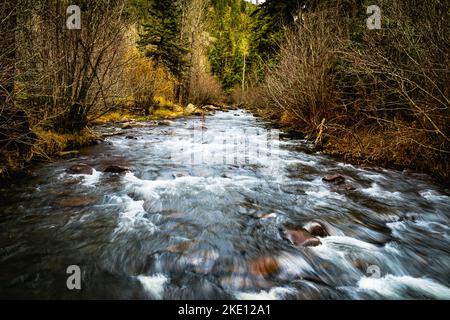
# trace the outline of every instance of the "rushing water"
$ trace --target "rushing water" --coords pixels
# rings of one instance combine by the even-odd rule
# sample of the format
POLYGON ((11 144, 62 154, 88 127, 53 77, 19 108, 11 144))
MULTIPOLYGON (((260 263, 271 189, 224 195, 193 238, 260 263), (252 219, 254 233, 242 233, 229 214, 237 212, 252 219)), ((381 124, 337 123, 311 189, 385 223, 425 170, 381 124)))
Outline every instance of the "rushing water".
POLYGON ((214 299, 383 299, 414 298, 450 299, 450 197, 448 191, 424 176, 388 170, 368 170, 342 163, 311 151, 305 142, 265 134, 265 124, 243 111, 217 113, 204 119, 179 119, 169 126, 148 126, 128 130, 137 140, 120 135, 109 138, 109 143, 84 149, 79 158, 38 166, 35 177, 0 191, 0 298, 214 299), (331 235, 320 239, 321 245, 314 247, 295 247, 281 235, 286 225, 301 227, 310 221, 320 221, 331 235), (321 178, 328 173, 341 173, 357 188, 354 192, 334 192, 321 178), (67 290, 67 267, 78 264, 82 272, 82 290, 67 290), (95 168, 94 175, 74 175, 66 172, 67 167, 83 162, 95 168), (132 171, 122 175, 101 172, 110 164, 128 166, 132 171), (248 146, 258 145, 258 151, 246 154, 237 142, 241 137, 248 146), (193 159, 201 153, 203 159, 193 159))

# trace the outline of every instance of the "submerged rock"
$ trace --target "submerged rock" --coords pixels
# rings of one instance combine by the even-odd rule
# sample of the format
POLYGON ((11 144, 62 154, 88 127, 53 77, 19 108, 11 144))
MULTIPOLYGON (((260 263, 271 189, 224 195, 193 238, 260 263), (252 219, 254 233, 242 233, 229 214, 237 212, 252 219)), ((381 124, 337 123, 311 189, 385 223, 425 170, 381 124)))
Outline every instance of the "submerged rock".
POLYGON ((272 257, 267 256, 265 257, 260 257, 249 262, 249 271, 252 275, 257 276, 265 277, 270 276, 278 272, 279 270, 279 265, 277 261, 277 260, 272 257))
POLYGON ((403 215, 398 218, 397 222, 416 222, 417 218, 417 216, 413 215, 403 215))
POLYGON ((93 173, 93 168, 86 164, 80 163, 79 164, 73 165, 69 168, 67 170, 68 173, 73 174, 79 174, 92 175, 93 173))
POLYGON ((334 192, 341 192, 345 193, 356 190, 357 189, 356 186, 353 185, 349 183, 343 183, 345 184, 340 184, 335 186, 332 188, 330 189, 334 192))
POLYGON ((131 140, 138 140, 136 137, 129 135, 125 137, 126 139, 131 140))
POLYGON ((180 178, 189 176, 189 173, 187 172, 176 172, 172 174, 173 178, 180 178))
POLYGON ((174 122, 169 120, 160 120, 162 121, 158 121, 158 125, 161 126, 170 126, 174 124, 174 122))
POLYGON ((71 151, 62 151, 58 153, 58 156, 62 158, 66 158, 75 157, 78 155, 79 155, 79 151, 75 150, 71 151))
POLYGON ((111 165, 106 168, 105 168, 104 172, 107 173, 125 173, 130 171, 130 169, 128 168, 116 165, 111 165))
POLYGON ((322 180, 325 182, 329 183, 333 183, 333 184, 337 185, 345 183, 346 179, 343 175, 337 174, 329 174, 331 175, 326 175, 322 180))
POLYGON ((92 205, 96 203, 98 199, 97 197, 85 197, 79 196, 81 197, 74 197, 66 198, 56 201, 56 205, 63 207, 84 207, 92 205))
POLYGON ((193 247, 194 243, 195 242, 189 241, 184 241, 170 246, 166 249, 168 252, 176 254, 181 254, 189 250, 193 247))
POLYGON ((308 223, 304 226, 304 229, 309 232, 312 236, 317 237, 325 237, 329 235, 328 231, 327 231, 323 225, 317 222, 313 221, 308 223))

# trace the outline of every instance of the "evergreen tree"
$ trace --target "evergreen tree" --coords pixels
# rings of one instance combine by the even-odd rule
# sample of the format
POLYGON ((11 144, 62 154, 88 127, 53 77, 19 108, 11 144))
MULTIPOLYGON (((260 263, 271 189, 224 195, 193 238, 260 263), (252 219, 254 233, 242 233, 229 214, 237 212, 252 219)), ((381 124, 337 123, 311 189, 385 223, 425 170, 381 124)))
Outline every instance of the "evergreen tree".
POLYGON ((175 78, 177 78, 179 83, 176 94, 177 99, 183 100, 183 93, 182 84, 185 73, 188 66, 186 59, 186 55, 188 51, 186 42, 183 38, 182 33, 182 29, 183 1, 179 0, 158 0, 151 3, 149 11, 149 21, 143 25, 144 29, 140 39, 139 44, 144 49, 147 56, 168 69, 175 78))

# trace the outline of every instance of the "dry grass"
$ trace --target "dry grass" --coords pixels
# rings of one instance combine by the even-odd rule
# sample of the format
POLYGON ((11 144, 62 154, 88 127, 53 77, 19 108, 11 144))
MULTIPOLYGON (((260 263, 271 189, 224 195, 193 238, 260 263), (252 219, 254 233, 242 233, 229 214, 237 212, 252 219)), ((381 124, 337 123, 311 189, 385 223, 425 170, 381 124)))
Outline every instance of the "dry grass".
POLYGON ((91 144, 99 138, 94 132, 87 128, 76 134, 62 134, 49 130, 44 130, 40 128, 36 128, 32 131, 37 135, 37 142, 32 146, 33 158, 38 159, 47 159, 49 160, 60 152, 64 151, 77 149, 91 144))

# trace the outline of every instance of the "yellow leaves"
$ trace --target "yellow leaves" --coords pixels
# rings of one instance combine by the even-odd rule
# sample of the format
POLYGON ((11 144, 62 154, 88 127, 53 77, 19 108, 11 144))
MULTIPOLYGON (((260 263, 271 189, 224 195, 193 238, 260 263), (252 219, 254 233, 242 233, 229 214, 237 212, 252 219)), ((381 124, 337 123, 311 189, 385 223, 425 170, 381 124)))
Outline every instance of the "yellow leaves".
POLYGON ((124 75, 124 83, 126 84, 125 95, 130 96, 138 100, 144 97, 152 98, 156 95, 163 96, 168 99, 172 98, 175 85, 175 82, 165 68, 157 66, 154 61, 144 56, 140 50, 134 46, 129 48, 125 55, 124 59, 126 64, 124 75))

